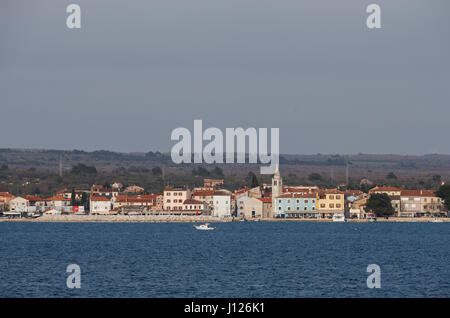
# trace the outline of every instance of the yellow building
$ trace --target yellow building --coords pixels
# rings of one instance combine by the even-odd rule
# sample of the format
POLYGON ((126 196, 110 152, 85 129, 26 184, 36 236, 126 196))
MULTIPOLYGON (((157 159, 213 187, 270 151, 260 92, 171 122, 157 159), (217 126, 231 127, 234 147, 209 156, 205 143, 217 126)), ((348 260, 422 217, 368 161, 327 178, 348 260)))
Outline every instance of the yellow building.
POLYGON ((336 189, 327 189, 325 190, 319 190, 319 197, 317 203, 317 209, 321 218, 331 218, 334 213, 344 213, 344 193, 336 189))

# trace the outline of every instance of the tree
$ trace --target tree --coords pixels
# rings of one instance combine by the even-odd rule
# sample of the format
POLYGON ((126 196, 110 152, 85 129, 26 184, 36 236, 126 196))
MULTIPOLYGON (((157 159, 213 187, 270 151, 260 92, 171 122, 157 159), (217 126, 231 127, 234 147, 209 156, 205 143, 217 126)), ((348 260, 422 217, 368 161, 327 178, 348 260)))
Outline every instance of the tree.
POLYGON ((81 163, 76 164, 78 165, 72 166, 70 173, 73 174, 94 174, 98 172, 94 166, 87 166, 81 163))
POLYGON ((436 193, 436 195, 444 200, 444 204, 447 211, 450 211, 450 185, 445 184, 441 186, 440 187, 436 193))
POLYGON ((251 171, 250 171, 247 176, 246 180, 247 182, 252 188, 257 187, 259 186, 259 182, 256 175, 251 171))
POLYGON ((198 167, 198 169, 193 168, 192 173, 194 175, 205 177, 210 175, 210 172, 206 169, 202 167, 198 167))
POLYGON ((84 206, 85 211, 88 211, 89 209, 89 197, 88 193, 84 192, 83 191, 81 198, 81 200, 80 205, 84 206))
POLYGON ((73 188, 72 187, 71 200, 71 204, 72 206, 76 206, 78 205, 77 202, 75 193, 75 189, 73 188))
POLYGON ((211 173, 215 176, 222 177, 224 176, 222 169, 216 166, 216 168, 215 166, 211 173))
POLYGON ((152 173, 154 176, 158 176, 162 175, 162 170, 159 166, 155 166, 157 167, 152 168, 152 173))
POLYGON ((323 178, 322 177, 320 174, 316 173, 311 173, 308 177, 309 180, 312 181, 319 181, 323 178))
POLYGON ((384 194, 372 194, 368 200, 367 199, 366 210, 373 213, 374 213, 378 216, 389 216, 394 214, 394 210, 392 206, 390 197, 386 194, 382 193, 384 194))
POLYGON ((435 175, 433 175, 432 180, 435 182, 441 182, 441 176, 437 174, 435 175))
POLYGON ((389 172, 386 177, 388 179, 392 179, 390 180, 397 179, 397 177, 393 172, 389 172))

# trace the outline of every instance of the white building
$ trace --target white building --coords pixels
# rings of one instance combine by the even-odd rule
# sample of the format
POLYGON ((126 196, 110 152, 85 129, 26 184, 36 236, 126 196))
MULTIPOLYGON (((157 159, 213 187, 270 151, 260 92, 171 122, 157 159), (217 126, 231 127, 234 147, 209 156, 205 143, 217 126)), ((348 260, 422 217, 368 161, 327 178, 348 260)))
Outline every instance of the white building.
POLYGON ((10 201, 10 211, 13 212, 27 212, 29 202, 27 199, 20 197, 16 197, 10 201))
POLYGON ((91 214, 109 214, 110 211, 112 207, 112 204, 110 200, 103 196, 92 196, 90 200, 90 210, 91 214))
POLYGON ((45 200, 47 201, 47 206, 54 208, 60 209, 63 207, 70 206, 71 202, 71 199, 63 197, 64 196, 58 195, 45 200))
POLYGON ((214 216, 223 218, 224 217, 231 217, 231 197, 230 193, 223 191, 215 191, 213 197, 213 214, 214 216))

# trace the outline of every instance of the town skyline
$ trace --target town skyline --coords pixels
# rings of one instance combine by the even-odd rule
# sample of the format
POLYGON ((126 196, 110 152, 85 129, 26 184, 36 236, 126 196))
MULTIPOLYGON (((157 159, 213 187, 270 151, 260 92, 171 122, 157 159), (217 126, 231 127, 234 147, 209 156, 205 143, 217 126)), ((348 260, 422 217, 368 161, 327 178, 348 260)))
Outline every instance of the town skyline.
POLYGON ((129 1, 126 14, 118 3, 109 1, 80 1, 83 22, 81 29, 68 29, 66 25, 66 4, 51 0, 42 2, 8 1, 0 12, 0 38, 5 47, 0 56, 0 102, 3 112, 15 120, 7 120, 0 127, 0 135, 9 137, 1 142, 1 147, 61 149, 67 148, 93 150, 101 148, 113 151, 134 152, 149 148, 165 152, 171 149, 170 134, 177 127, 192 127, 193 119, 203 119, 205 126, 223 129, 230 127, 278 127, 280 131, 280 152, 285 153, 392 153, 405 154, 450 153, 446 137, 450 134, 448 99, 450 41, 448 34, 450 22, 446 16, 448 1, 436 0, 429 6, 418 0, 378 1, 382 9, 382 29, 371 30, 366 27, 367 3, 352 0, 287 2, 282 4, 226 1, 211 4, 200 0, 186 1, 129 1))

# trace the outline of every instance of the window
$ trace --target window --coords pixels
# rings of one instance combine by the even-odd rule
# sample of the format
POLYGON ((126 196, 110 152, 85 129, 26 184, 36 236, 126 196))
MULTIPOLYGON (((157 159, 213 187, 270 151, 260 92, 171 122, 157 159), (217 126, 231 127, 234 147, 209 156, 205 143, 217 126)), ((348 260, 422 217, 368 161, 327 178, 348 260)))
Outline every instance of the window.
POLYGON ((334 198, 334 195, 330 195, 329 198, 331 200, 335 199, 334 198))
POLYGON ((336 199, 339 200, 340 199, 340 195, 336 195, 336 199))
POLYGON ((307 204, 308 202, 308 200, 304 200, 304 203, 307 204))
POLYGON ((321 204, 321 206, 320 204, 321 208, 325 208, 325 204, 321 204))
POLYGON ((167 199, 167 203, 170 203, 172 201, 169 199, 167 199))
POLYGON ((332 204, 329 204, 329 208, 334 208, 334 204, 330 203, 332 204))
POLYGON ((336 204, 336 208, 341 208, 341 204, 336 204))
POLYGON ((274 180, 274 186, 277 186, 277 180, 274 180))
POLYGON ((307 207, 304 207, 304 210, 307 210, 307 207))
POLYGON ((287 210, 290 210, 290 207, 288 207, 287 210))
POLYGON ((281 210, 281 207, 279 207, 279 210, 281 210))

